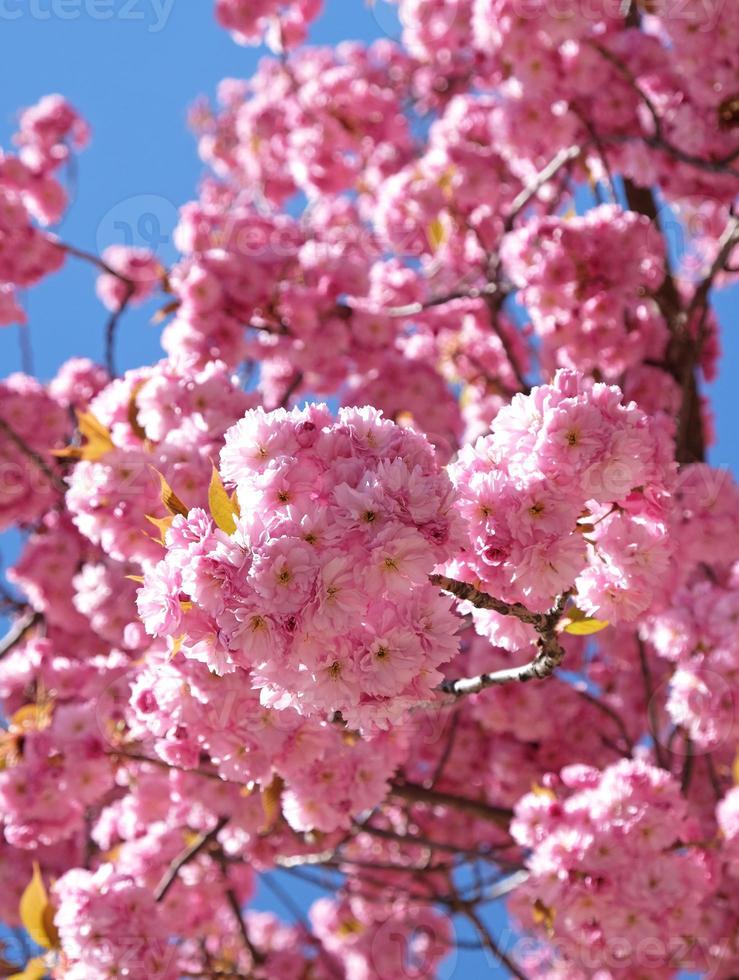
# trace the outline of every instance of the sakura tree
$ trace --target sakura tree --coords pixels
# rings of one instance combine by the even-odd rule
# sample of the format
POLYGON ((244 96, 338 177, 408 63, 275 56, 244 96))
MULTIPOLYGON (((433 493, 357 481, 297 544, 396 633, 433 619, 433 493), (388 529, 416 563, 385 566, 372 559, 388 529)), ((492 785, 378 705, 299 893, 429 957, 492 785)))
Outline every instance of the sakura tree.
POLYGON ((729 0, 399 0, 402 40, 314 48, 306 40, 321 0, 216 0, 215 17, 239 44, 268 46, 253 78, 221 82, 216 106, 200 100, 190 115, 207 174, 174 233, 180 259, 167 269, 153 252, 119 243, 96 255, 76 247, 57 226, 68 205, 62 169, 92 135, 80 112, 56 94, 21 112, 13 148, 0 152, 0 325, 24 323, 21 292, 76 261, 90 264, 105 313, 102 364, 73 355, 49 383, 19 372, 0 379, 0 530, 21 529, 24 546, 0 593, 10 627, 0 646, 2 716, 0 918, 22 938, 28 961, 1 963, 2 976, 74 980, 211 978, 392 980, 453 975, 456 951, 472 945, 503 975, 536 980, 659 980, 688 970, 721 980, 739 976, 739 490, 728 474, 705 461, 714 434, 704 384, 714 378, 721 348, 712 295, 739 273, 739 6, 729 0), (115 342, 131 305, 156 301, 164 357, 118 376, 115 342), (284 890, 285 875, 314 882, 325 894, 304 910, 284 890), (282 898, 284 919, 252 907, 258 881, 282 898), (502 902, 517 937, 499 937, 488 912, 502 902))

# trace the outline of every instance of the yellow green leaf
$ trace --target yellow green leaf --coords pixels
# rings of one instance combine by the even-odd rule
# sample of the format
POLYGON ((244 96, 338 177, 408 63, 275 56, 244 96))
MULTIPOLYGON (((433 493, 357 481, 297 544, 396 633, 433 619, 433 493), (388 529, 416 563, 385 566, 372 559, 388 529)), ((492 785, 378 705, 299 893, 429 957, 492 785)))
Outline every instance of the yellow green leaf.
POLYGON ((177 299, 169 302, 154 314, 151 320, 152 324, 157 325, 165 320, 168 316, 176 311, 181 304, 181 300, 177 299))
POLYGON ((227 534, 232 534, 236 531, 235 512, 232 498, 228 494, 218 471, 214 464, 209 489, 209 506, 212 517, 218 527, 227 534))
POLYGON ((52 454, 60 458, 68 458, 80 460, 96 461, 102 458, 115 448, 109 431, 91 412, 77 412, 77 426, 83 441, 80 446, 74 445, 61 450, 55 450, 52 454))
POLYGON ((15 973, 7 977, 7 980, 41 980, 48 975, 49 972, 42 957, 37 957, 29 960, 22 972, 15 973))
POLYGON ((579 618, 574 618, 568 617, 568 621, 565 622, 564 631, 572 635, 579 636, 587 636, 595 634, 605 629, 609 626, 609 621, 587 617, 579 618))
POLYGON ((551 789, 544 787, 538 783, 533 783, 530 791, 535 795, 553 800, 556 799, 556 795, 551 789))
POLYGON ((185 635, 184 634, 171 639, 171 643, 169 655, 169 660, 173 660, 179 652, 185 639, 185 635))
POLYGON ((436 252, 442 244, 446 241, 447 235, 447 230, 440 217, 437 217, 430 222, 427 228, 427 238, 432 251, 436 252))
POLYGON ((189 511, 187 507, 173 490, 161 472, 152 467, 159 477, 160 481, 160 499, 169 513, 174 516, 175 515, 187 516, 189 511))
POLYGON ((38 864, 34 862, 32 879, 22 894, 19 907, 20 918, 30 937, 36 944, 48 949, 58 947, 58 934, 53 922, 54 911, 50 903, 38 864))
POLYGON ((145 580, 143 576, 135 575, 126 575, 125 578, 138 584, 143 584, 145 580))
POLYGON ((44 729, 50 724, 52 712, 50 702, 39 704, 34 703, 25 705, 16 711, 10 718, 10 726, 14 729, 31 731, 44 729))
POLYGON ((147 520, 159 530, 159 537, 155 538, 151 535, 146 535, 164 546, 165 540, 165 536, 172 524, 173 517, 169 516, 165 518, 156 518, 145 514, 147 520))
POLYGON ((445 170, 437 182, 445 197, 448 199, 452 198, 453 182, 457 168, 453 165, 449 165, 445 170))
POLYGON ((281 811, 281 798, 284 787, 284 782, 280 776, 275 775, 269 786, 262 790, 261 799, 265 820, 265 824, 261 831, 263 833, 270 831, 274 826, 279 818, 281 811))
POLYGON ((129 401, 127 413, 128 422, 135 436, 142 441, 146 440, 147 436, 145 431, 141 425, 138 418, 138 407, 136 399, 138 395, 149 379, 143 379, 135 384, 132 389, 129 401))
POLYGON ((535 924, 544 926, 547 933, 551 935, 553 931, 555 913, 553 909, 545 904, 542 900, 537 898, 533 904, 532 913, 532 917, 535 924))

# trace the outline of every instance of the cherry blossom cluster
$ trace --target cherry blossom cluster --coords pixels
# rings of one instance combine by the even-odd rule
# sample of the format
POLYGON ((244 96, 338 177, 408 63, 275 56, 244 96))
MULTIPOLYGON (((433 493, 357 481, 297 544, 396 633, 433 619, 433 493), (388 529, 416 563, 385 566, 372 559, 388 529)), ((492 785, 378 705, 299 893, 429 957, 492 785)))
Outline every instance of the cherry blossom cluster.
POLYGON ((516 840, 531 851, 526 863, 531 876, 512 901, 513 910, 528 926, 549 927, 559 952, 576 967, 581 963, 591 964, 595 972, 602 964, 613 976, 626 977, 647 969, 654 976, 670 975, 680 964, 680 956, 687 958, 688 946, 679 942, 701 932, 700 903, 711 894, 713 864, 696 838, 677 782, 667 773, 639 761, 622 761, 601 771, 582 765, 571 765, 518 803, 511 829, 516 840))
POLYGON ((190 111, 206 176, 180 214, 171 269, 152 251, 114 242, 92 255, 48 231, 65 214, 72 156, 89 141, 89 126, 62 96, 50 95, 20 114, 14 152, 0 152, 0 325, 21 323, 25 354, 32 336, 18 294, 69 261, 88 263, 105 316, 106 367, 72 356, 47 383, 20 373, 0 378, 0 531, 11 530, 0 605, 10 624, 0 644, 0 921, 25 930, 41 949, 16 975, 84 980, 251 976, 256 980, 383 980, 479 973, 466 947, 531 980, 673 980, 682 969, 728 980, 739 974, 737 736, 739 693, 739 488, 708 460, 715 426, 703 385, 716 379, 722 342, 712 290, 736 279, 739 227, 732 205, 739 187, 736 4, 579 3, 509 0, 397 0, 398 40, 304 46, 321 0, 215 0, 215 18, 240 45, 265 42, 272 52, 248 79, 227 79, 190 111), (132 306, 156 301, 165 359, 116 374, 115 340, 132 306), (498 940, 487 906, 504 897, 523 942, 498 940), (327 892, 309 908, 296 910, 290 886, 299 877, 327 892), (263 911, 264 884, 292 922, 263 911))
POLYGON ((55 482, 54 470, 55 462, 50 450, 62 447, 68 439, 71 426, 66 412, 35 378, 19 373, 9 375, 0 382, 0 530, 15 524, 30 524, 56 503, 60 495, 60 488, 55 482), (26 449, 37 455, 42 464, 30 457, 26 449))
POLYGON ((426 580, 435 566, 450 557, 458 524, 452 510, 452 488, 423 436, 397 426, 372 409, 341 409, 336 423, 323 405, 292 412, 253 410, 227 432, 219 469, 225 485, 234 488, 240 516, 232 517, 232 534, 220 529, 202 508, 174 518, 166 539, 167 556, 147 574, 137 605, 150 634, 179 640, 183 655, 205 662, 216 673, 251 670, 264 704, 280 708, 291 706, 305 716, 340 713, 349 725, 364 728, 398 721, 410 706, 429 697, 441 678, 437 667, 454 654, 456 621, 450 605, 426 580))
POLYGON ((669 439, 632 403, 624 404, 618 388, 589 383, 570 371, 558 371, 552 384, 535 388, 530 395, 518 394, 494 419, 491 434, 464 448, 450 470, 458 495, 458 507, 468 529, 470 547, 461 551, 452 568, 459 576, 506 600, 523 602, 536 609, 547 609, 559 594, 575 589, 581 609, 604 619, 630 621, 649 607, 664 581, 671 550, 667 526, 668 491, 674 476, 669 439))
POLYGON ((169 664, 160 657, 151 657, 147 668, 139 672, 131 688, 131 706, 136 716, 130 720, 132 733, 155 738, 154 747, 163 760, 180 767, 196 769, 206 753, 223 779, 240 784, 258 784, 264 791, 278 778, 285 784, 280 804, 287 823, 297 831, 349 829, 353 816, 378 804, 387 794, 388 782, 403 755, 404 739, 396 734, 380 734, 370 739, 349 738, 338 726, 308 720, 289 708, 278 713, 260 705, 258 692, 252 689, 243 671, 218 676, 199 663, 180 656, 169 664))
POLYGON ((298 46, 305 40, 308 25, 321 12, 322 0, 260 0, 256 3, 245 0, 216 0, 215 15, 220 24, 230 31, 238 44, 258 44, 263 36, 271 49, 278 52, 298 46))
POLYGON ((598 369, 615 381, 627 369, 648 359, 660 360, 668 339, 668 331, 654 300, 648 298, 658 289, 665 275, 665 259, 661 237, 656 233, 648 217, 608 204, 589 211, 582 217, 567 219, 549 217, 529 222, 505 239, 502 255, 506 270, 520 291, 518 295, 529 311, 536 331, 542 342, 542 358, 548 365, 590 371, 598 369))
POLYGON ((60 933, 62 975, 70 980, 107 980, 117 974, 136 980, 146 980, 155 976, 159 980, 175 980, 178 974, 175 949, 169 942, 168 926, 156 906, 150 891, 133 880, 117 873, 111 865, 103 865, 96 873, 77 868, 68 872, 55 884, 54 892, 60 906, 54 921, 60 933))
POLYGON ((79 531, 117 561, 156 561, 161 553, 155 529, 146 517, 165 517, 160 498, 159 472, 195 504, 206 501, 209 472, 221 445, 223 433, 254 400, 240 389, 223 364, 213 361, 201 369, 184 359, 180 362, 164 361, 155 367, 128 372, 124 377, 113 381, 93 398, 88 409, 105 431, 102 445, 90 454, 84 453, 72 472, 66 496, 67 506, 79 531))
POLYGON ((437 967, 447 954, 452 943, 449 919, 434 910, 421 905, 415 907, 404 902, 395 906, 348 897, 342 901, 319 899, 310 908, 311 921, 316 934, 322 940, 327 951, 335 955, 345 976, 354 980, 383 980, 408 975, 429 980, 437 976, 437 967))
POLYGON ((15 289, 28 287, 61 267, 64 261, 64 254, 51 235, 39 228, 36 222, 46 225, 58 222, 67 206, 67 195, 55 173, 73 151, 84 148, 90 136, 87 125, 67 101, 59 95, 45 96, 41 101, 21 114, 19 131, 14 140, 21 147, 18 157, 0 150, 0 326, 26 322, 25 314, 16 299, 15 289))

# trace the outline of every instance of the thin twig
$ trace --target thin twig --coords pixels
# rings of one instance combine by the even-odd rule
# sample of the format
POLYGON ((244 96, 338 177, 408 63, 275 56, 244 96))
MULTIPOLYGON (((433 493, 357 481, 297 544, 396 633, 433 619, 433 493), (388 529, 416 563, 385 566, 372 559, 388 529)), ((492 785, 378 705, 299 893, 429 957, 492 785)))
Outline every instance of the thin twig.
POLYGON ((250 956, 254 966, 258 966, 264 963, 266 958, 264 954, 256 948, 250 938, 241 907, 235 894, 231 887, 225 888, 225 896, 236 920, 242 941, 250 956))
POLYGON ((717 275, 721 272, 735 245, 739 243, 739 216, 732 215, 724 229, 718 242, 717 253, 711 266, 706 276, 701 282, 696 289, 687 310, 686 319, 689 325, 692 318, 698 310, 706 305, 710 290, 717 275))
POLYGON ((515 198, 505 219, 505 230, 510 231, 516 218, 547 182, 553 178, 563 166, 577 158, 582 152, 583 148, 578 145, 572 145, 559 151, 553 158, 515 198))
POLYGON ((398 797, 412 803, 422 803, 435 806, 442 806, 454 808, 492 822, 506 830, 513 815, 513 811, 507 808, 493 806, 482 801, 426 788, 417 784, 406 782, 398 782, 391 785, 391 795, 398 797))
POLYGON ((280 408, 287 408, 292 397, 303 383, 304 375, 302 371, 297 371, 290 382, 284 393, 280 402, 280 408))
POLYGON ((154 891, 154 898, 156 902, 160 902, 164 899, 176 880, 181 869, 191 861, 213 841, 228 822, 228 817, 221 817, 213 828, 206 832, 202 832, 198 837, 173 860, 154 891))
POLYGON ((694 755, 692 739, 686 735, 685 738, 685 757, 681 775, 681 793, 686 796, 689 790, 692 778, 694 766, 694 755))
POLYGON ((520 980, 529 980, 517 965, 501 948, 495 940, 476 911, 472 907, 468 906, 463 909, 463 913, 475 928, 483 944, 493 955, 512 975, 520 980))
POLYGON ((18 325, 18 336, 22 371, 28 375, 34 374, 34 364, 33 351, 31 341, 30 328, 28 323, 22 323, 18 325))
POLYGON ((112 276, 124 283, 129 283, 133 286, 133 281, 113 268, 100 257, 94 254, 66 243, 59 241, 55 243, 60 249, 73 256, 89 263, 97 267, 100 271, 112 276))
MULTIPOLYGON (((728 166, 739 154, 739 150, 713 161, 707 160, 684 151, 664 136, 663 121, 650 97, 642 88, 637 78, 627 65, 603 45, 590 41, 591 46, 621 74, 646 107, 652 120, 654 131, 654 137, 643 137, 644 143, 654 149, 660 149, 684 163, 713 172, 724 172, 739 178, 739 172, 728 166)), ((600 136, 602 141, 612 141, 614 137, 600 136)))
POLYGON ((13 442, 20 452, 44 474, 56 490, 63 494, 66 493, 67 487, 59 474, 55 473, 43 457, 29 446, 4 419, 0 417, 0 431, 13 442))
POLYGON ((521 391, 526 394, 530 393, 531 388, 524 376, 523 371, 514 352, 512 344, 499 322, 499 317, 502 306, 506 296, 501 290, 494 294, 485 296, 485 302, 488 310, 491 326, 501 344, 507 360, 509 363, 521 391))
POLYGON ((640 666, 647 704, 647 716, 653 743, 656 760, 660 768, 669 769, 659 738, 657 710, 653 687, 651 672, 644 643, 641 639, 637 638, 640 666))
POLYGON ((117 327, 131 300, 135 289, 135 284, 129 280, 125 280, 125 293, 119 307, 111 312, 106 324, 105 335, 105 353, 104 358, 105 366, 111 378, 115 378, 117 374, 115 362, 115 343, 117 327))
POLYGON ((484 298, 489 295, 495 294, 498 290, 498 286, 493 283, 488 283, 482 286, 456 290, 425 301, 418 301, 407 305, 387 308, 382 311, 384 315, 391 317, 409 317, 417 315, 429 309, 462 299, 475 300, 484 298))
POLYGON ((633 752, 634 744, 629 734, 625 724, 622 718, 610 705, 591 694, 587 691, 579 688, 574 688, 581 697, 608 717, 616 724, 625 746, 630 754, 633 752))

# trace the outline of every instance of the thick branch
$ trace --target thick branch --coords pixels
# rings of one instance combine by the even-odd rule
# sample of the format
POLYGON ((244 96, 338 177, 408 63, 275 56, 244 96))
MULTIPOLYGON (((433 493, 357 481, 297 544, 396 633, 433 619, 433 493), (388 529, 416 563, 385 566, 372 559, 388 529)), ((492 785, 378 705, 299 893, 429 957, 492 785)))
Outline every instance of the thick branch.
POLYGON ((38 611, 31 611, 16 621, 6 635, 0 641, 0 659, 7 655, 15 646, 22 642, 28 632, 35 626, 42 621, 43 617, 38 611))
POLYGON ((491 610, 503 615, 510 615, 514 616, 523 622, 537 627, 544 626, 546 618, 544 614, 533 613, 520 603, 509 603, 482 592, 471 585, 442 575, 429 575, 429 580, 432 584, 464 601, 468 601, 477 608, 491 610))
POLYGON ((569 594, 560 596, 552 609, 546 613, 533 613, 520 603, 508 603, 481 592, 472 586, 440 575, 431 575, 429 581, 460 599, 471 602, 476 608, 489 609, 504 615, 511 615, 534 627, 539 634, 537 655, 527 664, 467 678, 444 681, 440 687, 443 692, 459 696, 477 693, 489 687, 511 682, 524 682, 534 679, 544 679, 551 676, 564 658, 565 652, 559 641, 556 630, 569 594))

